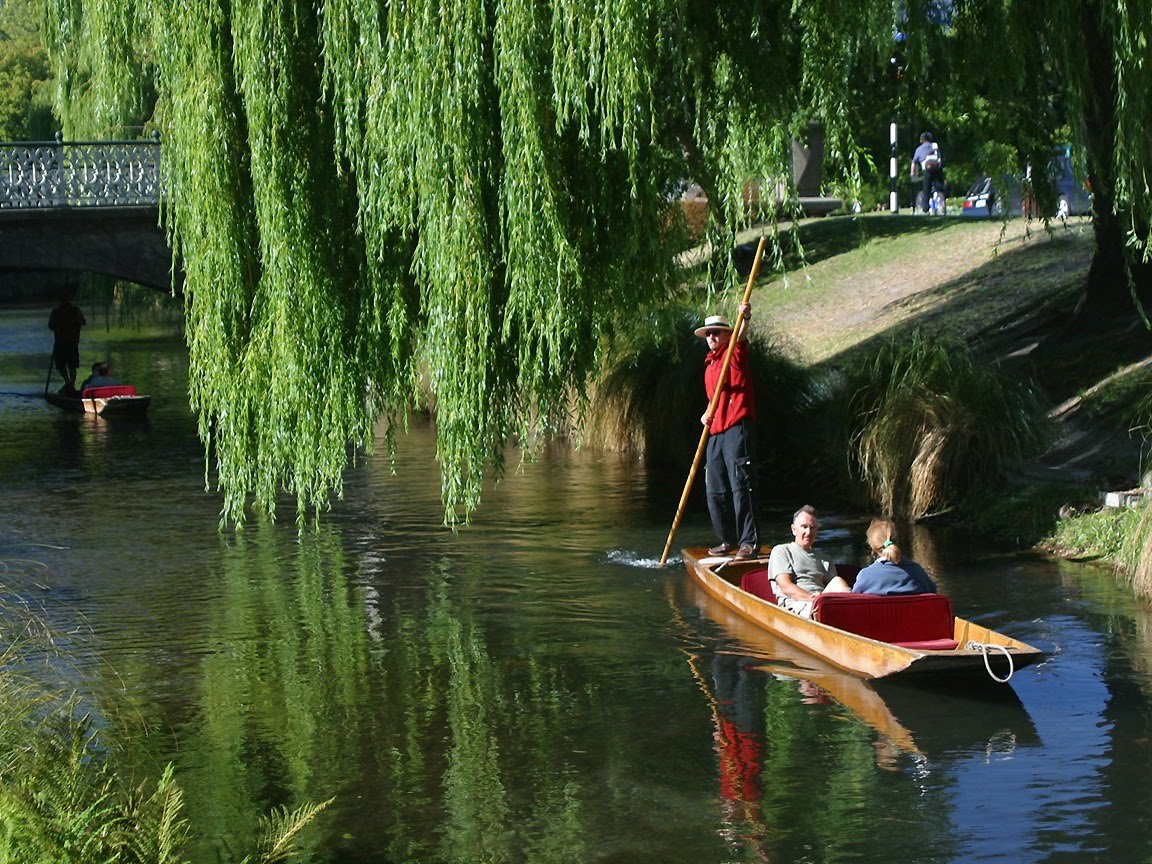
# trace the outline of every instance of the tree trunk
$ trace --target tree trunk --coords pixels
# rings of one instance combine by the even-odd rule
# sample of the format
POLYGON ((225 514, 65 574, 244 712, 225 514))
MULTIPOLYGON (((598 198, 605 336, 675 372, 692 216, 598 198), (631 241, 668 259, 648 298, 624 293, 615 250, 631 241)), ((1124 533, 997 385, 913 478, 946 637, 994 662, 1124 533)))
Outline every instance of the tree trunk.
POLYGON ((1127 315, 1146 317, 1152 295, 1152 268, 1132 256, 1125 243, 1128 227, 1115 211, 1116 81, 1111 59, 1114 55, 1111 45, 1114 34, 1105 31, 1098 0, 1091 0, 1081 5, 1081 16, 1087 60, 1089 100, 1085 110, 1086 156, 1089 183, 1093 194, 1093 224, 1095 239, 1095 250, 1084 291, 1077 305, 1074 316, 1077 326, 1105 325, 1108 320, 1127 315))

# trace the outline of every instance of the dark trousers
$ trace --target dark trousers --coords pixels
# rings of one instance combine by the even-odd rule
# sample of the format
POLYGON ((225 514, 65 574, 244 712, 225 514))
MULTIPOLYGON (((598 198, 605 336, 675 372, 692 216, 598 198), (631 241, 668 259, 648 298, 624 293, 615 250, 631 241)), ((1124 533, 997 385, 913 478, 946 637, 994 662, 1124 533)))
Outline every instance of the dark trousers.
POLYGON ((922 169, 922 191, 920 195, 921 208, 925 213, 930 209, 932 196, 934 192, 938 190, 945 195, 945 184, 942 168, 922 169))
POLYGON ((757 505, 755 489, 755 445, 751 425, 743 421, 723 432, 710 436, 707 442, 705 461, 705 482, 709 511, 717 538, 723 543, 758 548, 760 544, 757 522, 757 505))

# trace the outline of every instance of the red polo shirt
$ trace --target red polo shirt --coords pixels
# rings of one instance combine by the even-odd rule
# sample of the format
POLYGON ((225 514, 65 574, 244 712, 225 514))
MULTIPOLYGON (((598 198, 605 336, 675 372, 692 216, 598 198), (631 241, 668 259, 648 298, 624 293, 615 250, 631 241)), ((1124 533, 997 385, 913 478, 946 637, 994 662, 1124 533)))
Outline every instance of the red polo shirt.
MULTIPOLYGON (((725 431, 744 419, 755 420, 755 395, 748 367, 748 342, 742 338, 735 346, 723 389, 708 431, 712 435, 725 431)), ((704 378, 706 393, 710 401, 715 390, 728 345, 709 351, 706 357, 704 378)))

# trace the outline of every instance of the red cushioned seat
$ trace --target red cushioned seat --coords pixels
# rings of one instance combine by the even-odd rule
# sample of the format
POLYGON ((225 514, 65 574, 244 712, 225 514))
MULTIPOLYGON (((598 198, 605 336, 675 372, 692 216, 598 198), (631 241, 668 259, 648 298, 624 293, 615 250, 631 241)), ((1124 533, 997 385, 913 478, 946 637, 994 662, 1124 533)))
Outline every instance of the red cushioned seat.
POLYGON ((82 398, 109 398, 119 396, 136 396, 137 392, 135 387, 130 385, 111 385, 109 386, 93 387, 84 389, 81 395, 82 398))
POLYGON ((769 576, 767 568, 762 568, 744 573, 741 579, 741 589, 762 599, 775 604, 777 600, 769 576))
POLYGON ((814 620, 866 637, 922 650, 951 650, 957 646, 953 638, 953 618, 950 600, 944 596, 936 594, 898 595, 843 594, 820 594, 814 605, 814 620))

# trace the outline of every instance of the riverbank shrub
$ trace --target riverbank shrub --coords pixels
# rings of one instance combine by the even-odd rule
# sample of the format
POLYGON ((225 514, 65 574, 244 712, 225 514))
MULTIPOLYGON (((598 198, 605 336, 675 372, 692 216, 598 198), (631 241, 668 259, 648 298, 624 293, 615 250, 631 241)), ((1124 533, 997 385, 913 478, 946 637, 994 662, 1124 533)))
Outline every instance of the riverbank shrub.
MULTIPOLYGON (((584 441, 592 446, 635 453, 651 464, 689 463, 696 449, 702 430, 700 419, 708 407, 703 384, 703 368, 707 347, 693 332, 704 317, 699 310, 681 306, 642 319, 616 339, 593 386, 587 408, 584 441)), ((790 462, 785 427, 797 416, 809 385, 806 372, 786 355, 771 334, 754 328, 749 334, 751 369, 761 416, 757 426, 761 465, 768 466, 790 462), (769 407, 775 420, 765 422, 769 407)))
POLYGON ((1144 515, 1142 510, 1131 508, 1104 508, 1071 516, 1058 522, 1053 531, 1041 544, 1043 548, 1070 559, 1106 561, 1118 565, 1123 569, 1128 569, 1125 559, 1125 549, 1131 545, 1132 538, 1137 535, 1144 515))
POLYGON ((957 515, 959 520, 969 525, 982 536, 998 544, 1006 544, 1021 548, 1046 545, 1059 529, 1060 524, 1070 518, 1069 513, 1091 510, 1092 505, 1084 503, 1094 499, 1095 491, 1076 484, 1041 482, 1016 483, 1007 488, 1001 486, 979 489, 965 498, 957 515))
POLYGON ((1152 505, 1146 504, 1137 507, 1105 508, 1079 514, 1060 521, 1050 535, 1039 544, 1043 549, 1066 558, 1099 560, 1114 566, 1130 583, 1134 594, 1145 597, 1152 597, 1152 545, 1148 542, 1152 534, 1152 505))
MULTIPOLYGON (((184 797, 169 763, 157 779, 136 780, 131 758, 119 742, 118 721, 114 710, 102 715, 78 693, 57 687, 49 680, 70 664, 59 644, 74 644, 76 633, 61 641, 43 624, 33 608, 17 600, 21 593, 0 583, 0 628, 7 644, 0 656, 0 817, 0 861, 31 864, 182 864, 191 828, 184 814, 184 797)), ((262 820, 260 835, 250 844, 255 850, 240 860, 242 864, 273 864, 293 857, 296 837, 329 802, 273 811, 262 820)))
POLYGON ((890 339, 868 354, 859 354, 824 380, 814 410, 820 415, 830 440, 826 453, 845 453, 840 479, 861 488, 883 512, 915 520, 952 507, 984 485, 1003 476, 1008 467, 1038 450, 1045 438, 1046 420, 1041 400, 1030 382, 1014 379, 992 365, 980 362, 960 344, 942 340, 930 340, 918 332, 906 337, 890 339))

